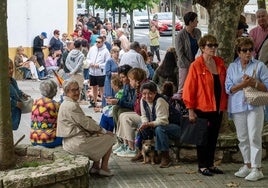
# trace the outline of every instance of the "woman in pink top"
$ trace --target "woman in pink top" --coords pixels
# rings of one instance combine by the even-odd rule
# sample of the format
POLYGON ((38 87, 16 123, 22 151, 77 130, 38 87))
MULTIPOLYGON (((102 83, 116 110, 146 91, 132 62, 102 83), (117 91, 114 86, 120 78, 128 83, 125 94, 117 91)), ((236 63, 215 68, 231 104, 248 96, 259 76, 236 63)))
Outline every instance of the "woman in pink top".
POLYGON ((45 63, 46 68, 49 75, 53 74, 52 70, 56 71, 60 68, 57 65, 57 61, 59 57, 58 53, 56 52, 58 51, 51 50, 50 51, 46 60, 45 63))

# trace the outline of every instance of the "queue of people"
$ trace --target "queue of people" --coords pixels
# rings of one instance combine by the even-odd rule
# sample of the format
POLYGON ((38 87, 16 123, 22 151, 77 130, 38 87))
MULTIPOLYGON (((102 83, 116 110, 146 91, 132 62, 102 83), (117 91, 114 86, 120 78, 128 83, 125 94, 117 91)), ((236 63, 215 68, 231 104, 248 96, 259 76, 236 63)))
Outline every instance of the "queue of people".
MULTIPOLYGON (((183 101, 187 109, 190 122, 195 122, 199 118, 204 118, 208 120, 207 132, 207 142, 203 145, 197 145, 198 172, 206 177, 225 173, 214 164, 214 159, 217 141, 224 111, 228 112, 235 125, 244 164, 234 175, 250 181, 256 181, 264 177, 261 168, 262 146, 261 136, 264 118, 264 106, 254 106, 246 103, 243 88, 250 86, 258 90, 267 92, 268 86, 268 69, 265 64, 257 59, 268 33, 268 12, 261 9, 257 13, 258 26, 248 33, 250 37, 237 36, 235 51, 237 58, 226 68, 224 60, 216 55, 218 43, 214 35, 209 34, 202 36, 197 26, 198 21, 197 14, 193 12, 186 13, 184 17, 186 27, 176 35, 176 47, 168 49, 160 65, 153 68, 152 63, 147 61, 156 54, 160 62, 159 51, 158 34, 156 28, 152 27, 149 35, 151 40, 150 47, 152 54, 142 47, 137 41, 130 43, 124 34, 125 26, 117 31, 113 30, 110 22, 103 25, 98 23, 92 32, 88 30, 89 20, 85 18, 78 21, 76 29, 73 34, 73 42, 59 43, 60 31, 56 30, 48 48, 51 48, 51 57, 45 62, 42 50, 48 47, 42 43, 47 36, 44 31, 34 39, 36 60, 39 66, 44 66, 45 72, 62 70, 65 81, 63 85, 64 97, 62 104, 55 102, 53 98, 58 90, 55 82, 48 80, 41 82, 40 86, 41 98, 36 100, 33 107, 31 129, 31 142, 35 145, 53 147, 63 144, 63 149, 73 154, 81 154, 87 156, 95 162, 88 172, 92 174, 99 174, 105 176, 112 176, 113 172, 108 167, 110 155, 114 153, 119 157, 130 157, 133 162, 142 161, 146 162, 142 146, 144 140, 155 140, 155 150, 161 159, 157 162, 161 168, 168 168, 172 163, 169 154, 169 139, 178 140, 182 131, 180 126, 169 122, 169 101, 163 98, 165 92, 163 88, 169 86, 169 99, 173 94, 176 99, 183 101), (96 113, 105 111, 102 122, 98 123, 91 118, 86 116, 78 104, 81 99, 81 92, 86 82, 92 90, 92 98, 90 102, 96 113), (81 53, 83 40, 86 50, 81 53), (112 48, 108 50, 106 43, 111 44, 112 48), (46 109, 40 113, 40 106, 46 109), (48 66, 50 60, 52 67, 48 66)), ((10 60, 9 65, 12 119, 14 131, 18 128, 21 114, 21 102, 19 98, 25 94, 17 88, 16 80, 12 79, 13 69, 13 64, 10 60)), ((29 63, 20 46, 15 61, 16 67, 24 71, 25 76, 38 76, 38 70, 33 63, 29 63)), ((240 22, 237 29, 246 29, 245 23, 240 22)))

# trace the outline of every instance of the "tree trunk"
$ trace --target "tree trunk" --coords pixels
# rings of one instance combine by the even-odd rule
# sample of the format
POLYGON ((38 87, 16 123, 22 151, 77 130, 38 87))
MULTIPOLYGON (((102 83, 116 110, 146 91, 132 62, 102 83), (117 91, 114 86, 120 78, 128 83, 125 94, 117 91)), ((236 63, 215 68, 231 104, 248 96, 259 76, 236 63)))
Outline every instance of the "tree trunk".
POLYGON ((230 0, 228 1, 224 0, 220 0, 218 1, 214 1, 214 4, 210 4, 209 10, 208 8, 209 20, 208 33, 210 33, 216 36, 217 40, 219 43, 219 47, 217 51, 218 55, 223 58, 227 66, 231 61, 232 63, 234 56, 234 42, 236 38, 236 36, 237 28, 241 13, 243 12, 244 5, 249 1, 247 0, 239 0, 241 1, 234 0, 230 0))
POLYGON ((133 42, 134 40, 134 32, 133 17, 133 10, 131 10, 130 13, 130 42, 133 42))
POLYGON ((259 10, 261 8, 266 9, 266 1, 264 0, 257 0, 258 8, 259 10))
POLYGON ((1 8, 0 11, 0 17, 1 15, 0 23, 1 27, 0 28, 0 61, 2 65, 0 69, 0 170, 6 169, 11 167, 11 166, 15 165, 15 159, 13 141, 13 136, 11 122, 11 110, 9 89, 8 66, 8 51, 7 28, 7 0, 1 0, 0 3, 1 8))
POLYGON ((118 18, 118 22, 120 25, 121 27, 121 23, 122 13, 122 8, 120 6, 119 11, 118 18))

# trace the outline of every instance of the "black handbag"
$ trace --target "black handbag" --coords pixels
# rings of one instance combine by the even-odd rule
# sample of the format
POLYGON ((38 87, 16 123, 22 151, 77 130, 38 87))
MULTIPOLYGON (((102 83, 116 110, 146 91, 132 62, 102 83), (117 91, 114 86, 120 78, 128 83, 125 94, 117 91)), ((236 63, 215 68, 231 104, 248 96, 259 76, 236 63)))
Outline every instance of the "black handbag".
POLYGON ((207 136, 208 120, 206 119, 201 118, 197 118, 195 123, 190 122, 188 117, 184 117, 181 119, 182 133, 180 139, 181 142, 186 144, 201 145, 206 145, 207 143, 207 136))

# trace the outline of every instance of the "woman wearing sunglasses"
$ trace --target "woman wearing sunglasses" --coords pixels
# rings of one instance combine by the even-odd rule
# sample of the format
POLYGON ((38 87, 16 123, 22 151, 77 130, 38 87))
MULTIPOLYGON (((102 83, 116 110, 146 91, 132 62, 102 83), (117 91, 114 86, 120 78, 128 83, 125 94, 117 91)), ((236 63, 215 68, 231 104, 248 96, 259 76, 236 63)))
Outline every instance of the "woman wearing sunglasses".
POLYGON ((228 112, 230 113, 235 125, 239 142, 239 147, 243 158, 244 164, 234 175, 250 181, 256 181, 264 177, 261 170, 262 146, 262 133, 264 117, 264 106, 253 106, 247 103, 244 95, 243 88, 250 86, 261 91, 267 91, 268 85, 268 70, 265 64, 254 59, 253 58, 253 50, 254 44, 251 38, 245 37, 237 38, 235 49, 239 57, 234 62, 230 64, 227 70, 227 75, 225 85, 226 92, 229 94, 228 112), (252 76, 254 71, 256 71, 256 76, 252 76))
POLYGON ((183 89, 183 93, 182 98, 188 110, 190 122, 195 122, 199 118, 203 118, 208 120, 206 143, 201 145, 197 145, 198 169, 199 173, 206 176, 211 176, 214 174, 223 174, 223 171, 214 166, 214 158, 217 140, 222 119, 222 112, 227 109, 227 94, 225 93, 224 84, 226 76, 226 70, 223 59, 215 55, 218 45, 215 37, 211 35, 206 35, 201 37, 198 44, 201 51, 202 51, 202 55, 196 58, 194 62, 190 66, 188 75, 187 75, 183 89))

